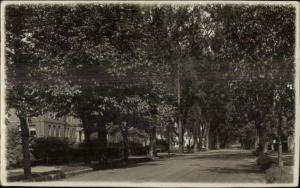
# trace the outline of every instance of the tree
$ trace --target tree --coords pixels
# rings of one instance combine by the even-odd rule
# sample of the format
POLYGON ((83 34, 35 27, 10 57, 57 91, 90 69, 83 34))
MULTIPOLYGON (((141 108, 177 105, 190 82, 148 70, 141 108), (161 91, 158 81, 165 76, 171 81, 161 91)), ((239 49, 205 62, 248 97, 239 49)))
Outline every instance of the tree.
POLYGON ((48 78, 44 76, 43 71, 41 71, 41 59, 34 49, 35 48, 34 44, 30 41, 31 32, 27 30, 27 26, 32 22, 31 18, 23 16, 31 13, 29 6, 16 6, 12 5, 6 7, 6 49, 5 53, 7 70, 6 68, 7 79, 6 82, 7 88, 6 89, 7 94, 6 98, 7 104, 7 108, 13 108, 16 110, 16 114, 20 121, 23 163, 24 173, 26 178, 31 177, 31 168, 29 146, 29 141, 28 118, 42 114, 47 108, 47 102, 49 99, 49 95, 52 91, 50 87, 47 84, 48 78))
POLYGON ((218 50, 218 61, 226 63, 230 65, 228 71, 234 72, 228 79, 236 78, 233 82, 234 93, 237 94, 235 98, 235 104, 240 110, 240 117, 244 117, 249 121, 254 121, 259 134, 259 144, 265 148, 267 139, 265 132, 266 128, 267 116, 272 113, 274 85, 278 85, 274 79, 285 80, 287 84, 291 82, 293 73, 286 73, 287 69, 294 73, 293 57, 294 51, 294 24, 294 19, 295 13, 294 8, 290 7, 270 6, 234 6, 222 5, 213 7, 217 10, 212 13, 212 18, 218 21, 222 29, 217 30, 215 41, 212 43, 215 50, 218 50), (274 17, 276 21, 270 23, 268 20, 270 16, 274 17), (221 46, 219 41, 223 41, 221 46), (284 75, 284 79, 281 79, 282 75, 284 75), (290 33, 288 36, 286 33, 290 33))

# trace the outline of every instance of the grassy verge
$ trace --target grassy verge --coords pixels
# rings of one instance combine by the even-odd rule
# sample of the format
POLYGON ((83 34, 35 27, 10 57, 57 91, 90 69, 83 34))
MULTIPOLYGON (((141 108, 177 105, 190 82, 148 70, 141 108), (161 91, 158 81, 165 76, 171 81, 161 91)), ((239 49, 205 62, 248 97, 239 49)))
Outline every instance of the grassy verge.
POLYGON ((294 154, 289 154, 287 153, 283 154, 283 160, 284 166, 280 167, 279 165, 278 167, 277 157, 277 153, 271 153, 267 154, 263 154, 257 157, 257 165, 261 170, 265 172, 266 182, 269 183, 292 183, 293 181, 293 167, 294 163, 293 158, 294 154))

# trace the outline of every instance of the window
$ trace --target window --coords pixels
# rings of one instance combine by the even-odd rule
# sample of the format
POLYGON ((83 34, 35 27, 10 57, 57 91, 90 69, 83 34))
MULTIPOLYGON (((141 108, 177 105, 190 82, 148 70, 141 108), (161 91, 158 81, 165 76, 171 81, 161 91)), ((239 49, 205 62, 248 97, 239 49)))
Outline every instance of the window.
POLYGON ((56 126, 54 126, 52 127, 51 136, 53 136, 54 137, 56 133, 56 126))
POLYGON ((59 131, 60 127, 58 125, 56 128, 56 137, 59 137, 59 133, 60 129, 59 131))
POLYGON ((30 136, 35 137, 36 135, 36 130, 30 130, 30 136))
POLYGON ((51 131, 52 133, 51 126, 51 125, 48 125, 48 136, 51 136, 51 131))
POLYGON ((74 130, 72 128, 70 131, 70 138, 73 138, 74 136, 74 130))
POLYGON ((35 128, 37 126, 34 124, 30 124, 29 127, 31 128, 35 128))

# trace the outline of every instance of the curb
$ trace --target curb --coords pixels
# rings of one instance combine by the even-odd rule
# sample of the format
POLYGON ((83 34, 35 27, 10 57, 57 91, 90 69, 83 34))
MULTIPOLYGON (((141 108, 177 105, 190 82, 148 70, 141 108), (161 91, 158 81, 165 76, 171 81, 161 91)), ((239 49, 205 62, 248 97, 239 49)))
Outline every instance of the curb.
POLYGON ((95 170, 92 168, 85 168, 87 169, 82 169, 74 171, 65 172, 64 174, 64 178, 67 178, 75 175, 91 172, 95 170))
POLYGON ((27 181, 50 181, 62 179, 76 175, 89 172, 93 171, 93 169, 91 168, 85 168, 87 169, 82 169, 74 171, 61 172, 56 174, 52 174, 48 175, 35 178, 32 178, 27 181))
POLYGON ((21 178, 17 180, 12 180, 14 181, 18 181, 33 182, 48 181, 52 181, 67 178, 76 175, 80 174, 94 171, 94 169, 92 168, 84 168, 86 169, 82 169, 71 171, 67 171, 65 172, 61 171, 51 174, 46 175, 42 175, 38 177, 34 177, 29 179, 23 179, 21 178))

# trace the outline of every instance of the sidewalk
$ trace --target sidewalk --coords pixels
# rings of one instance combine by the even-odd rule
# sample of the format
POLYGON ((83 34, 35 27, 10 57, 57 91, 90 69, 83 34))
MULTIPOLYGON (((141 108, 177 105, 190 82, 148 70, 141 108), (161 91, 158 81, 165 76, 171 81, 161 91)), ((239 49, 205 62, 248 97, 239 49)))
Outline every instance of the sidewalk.
POLYGON ((56 180, 69 177, 71 176, 89 172, 96 170, 116 168, 121 168, 131 164, 149 161, 153 160, 144 156, 129 156, 129 160, 125 163, 122 159, 118 159, 112 160, 107 162, 107 164, 99 165, 98 162, 94 161, 89 164, 79 163, 70 164, 66 165, 46 166, 35 166, 31 168, 32 174, 32 178, 30 179, 25 179, 22 168, 7 170, 7 181, 11 182, 14 181, 47 181, 56 180))
POLYGON ((94 170, 93 168, 83 164, 84 163, 79 163, 77 164, 68 165, 50 166, 35 166, 31 168, 32 174, 32 178, 26 180, 23 173, 23 169, 17 168, 19 169, 8 170, 7 173, 7 181, 44 181, 57 180, 63 178, 69 177, 73 175, 79 174, 87 172, 90 172, 94 170))

